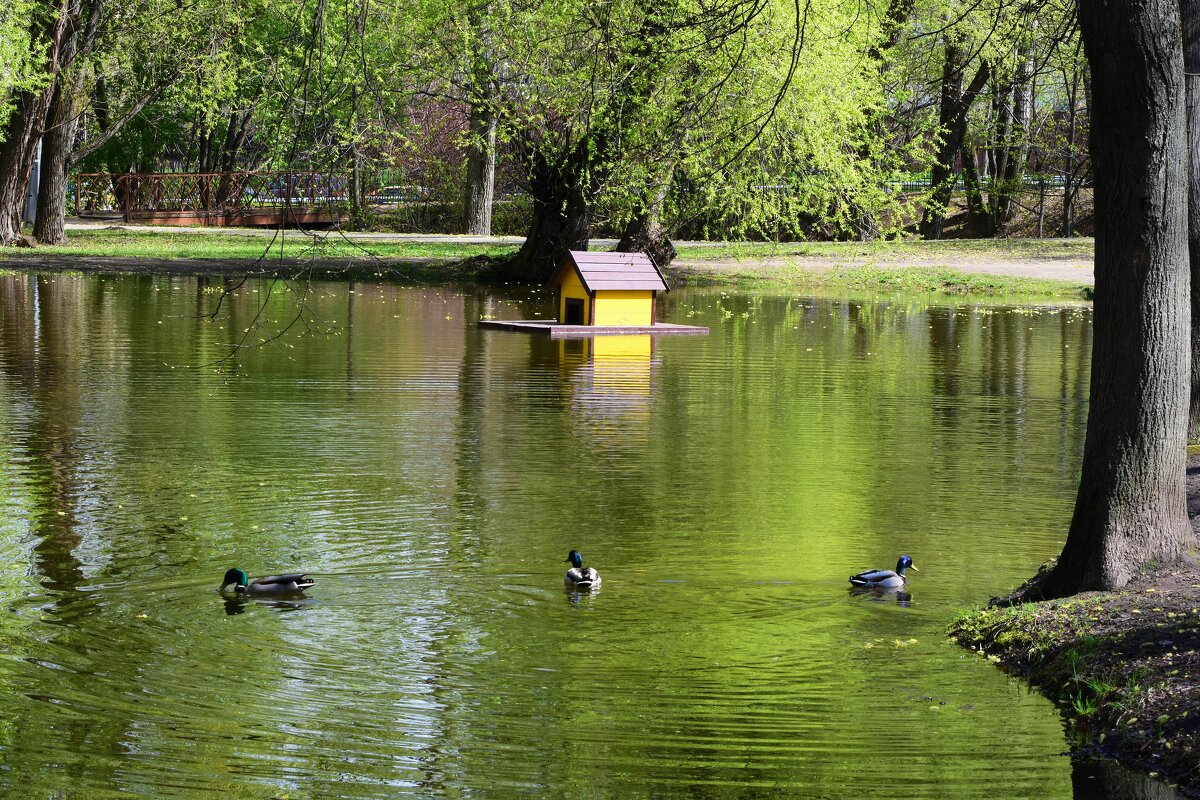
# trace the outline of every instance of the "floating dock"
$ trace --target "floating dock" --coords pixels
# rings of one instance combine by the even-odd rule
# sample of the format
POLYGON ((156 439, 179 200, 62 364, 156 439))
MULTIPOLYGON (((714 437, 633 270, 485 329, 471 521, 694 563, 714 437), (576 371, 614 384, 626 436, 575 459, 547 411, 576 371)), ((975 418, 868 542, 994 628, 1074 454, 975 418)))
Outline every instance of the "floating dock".
POLYGON ((569 325, 550 320, 479 320, 478 325, 483 328, 548 335, 552 339, 568 339, 587 338, 600 335, 648 334, 653 335, 707 335, 710 329, 706 327, 665 323, 658 323, 646 326, 615 326, 569 325))

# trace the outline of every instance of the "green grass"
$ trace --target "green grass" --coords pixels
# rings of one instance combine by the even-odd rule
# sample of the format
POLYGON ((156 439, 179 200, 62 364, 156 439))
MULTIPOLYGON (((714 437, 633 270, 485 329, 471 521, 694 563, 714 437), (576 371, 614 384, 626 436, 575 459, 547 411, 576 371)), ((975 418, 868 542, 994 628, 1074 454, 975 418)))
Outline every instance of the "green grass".
MULTIPOLYGON (((1090 298, 1090 290, 1083 283, 968 273, 941 266, 888 266, 887 257, 935 257, 953 261, 976 257, 1019 258, 1047 255, 1088 257, 1092 248, 1091 239, 1053 240, 1018 240, 1014 239, 855 243, 728 243, 680 248, 681 266, 670 272, 694 283, 762 287, 780 286, 887 293, 942 294, 1053 300, 1090 298), (872 262, 861 266, 814 269, 798 260, 807 257, 861 259, 872 262)), ((184 230, 132 231, 120 229, 70 230, 67 245, 10 251, 14 260, 51 256, 105 257, 169 261, 182 259, 251 262, 257 259, 367 264, 375 257, 394 264, 400 262, 449 264, 482 255, 500 257, 513 253, 516 246, 446 242, 383 241, 342 236, 336 232, 314 235, 291 231, 276 235, 268 231, 241 230, 192 232, 184 230)), ((456 273, 455 278, 469 278, 469 271, 456 273)))
MULTIPOLYGON (((701 246, 682 246, 679 252, 680 259, 707 261, 717 260, 750 261, 793 257, 860 258, 864 256, 951 257, 1031 257, 1048 255, 1090 257, 1092 249, 1092 239, 1048 240, 1027 239, 989 240, 913 241, 879 241, 872 243, 821 242, 803 243, 735 242, 701 246)), ((165 231, 144 232, 112 229, 70 231, 67 245, 37 248, 38 253, 157 258, 259 258, 269 242, 273 242, 269 255, 278 256, 281 246, 286 257, 307 257, 315 237, 292 230, 273 238, 270 232, 252 231, 205 232, 165 231)), ((324 241, 320 255, 332 257, 377 255, 386 258, 436 258, 461 259, 481 255, 505 255, 516 250, 512 245, 483 245, 448 242, 427 243, 365 240, 348 240, 336 232, 317 235, 324 241)))
POLYGON ((733 242, 701 246, 682 246, 678 248, 679 257, 690 260, 715 260, 719 259, 752 260, 794 257, 824 257, 828 258, 900 255, 911 257, 1033 257, 1046 256, 1091 258, 1095 241, 1090 238, 1066 239, 995 239, 926 241, 922 240, 879 240, 870 243, 852 242, 811 242, 789 243, 755 242, 733 242))
POLYGON ((348 240, 335 232, 314 236, 290 230, 278 236, 254 232, 205 233, 163 232, 140 232, 116 230, 69 231, 66 245, 38 247, 34 250, 13 252, 18 255, 74 255, 100 257, 130 257, 150 259, 197 259, 252 260, 262 257, 270 258, 305 259, 315 256, 320 259, 369 259, 375 257, 391 260, 432 259, 460 260, 480 255, 501 256, 515 251, 513 246, 474 245, 451 242, 442 243, 359 241, 348 240))
POLYGON ((1065 299, 1084 300, 1091 298, 1092 288, 1084 283, 1013 276, 967 273, 941 267, 884 267, 872 265, 831 269, 808 269, 798 264, 784 264, 767 269, 741 270, 737 269, 706 270, 702 267, 679 271, 696 283, 731 284, 745 287, 782 286, 829 289, 847 289, 880 293, 939 294, 994 297, 1009 296, 1030 299, 1061 300, 1065 299))

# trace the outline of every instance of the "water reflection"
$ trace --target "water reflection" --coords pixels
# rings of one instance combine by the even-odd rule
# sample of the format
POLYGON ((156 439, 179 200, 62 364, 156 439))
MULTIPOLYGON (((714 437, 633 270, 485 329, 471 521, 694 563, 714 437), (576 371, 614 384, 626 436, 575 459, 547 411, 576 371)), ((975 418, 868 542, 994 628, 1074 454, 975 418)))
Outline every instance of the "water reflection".
POLYGON ((1076 308, 1012 309, 910 298, 859 301, 683 289, 666 299, 666 317, 710 326, 704 339, 609 337, 574 344, 476 329, 479 316, 532 316, 540 294, 314 283, 308 298, 338 335, 297 337, 237 355, 238 376, 192 367, 217 361, 258 312, 286 321, 289 302, 248 281, 215 306, 225 287, 194 279, 3 276, 0 280, 0 603, 0 690, 0 794, 34 786, 43 794, 207 797, 225 793, 368 797, 533 794, 821 797, 894 791, 889 775, 905 775, 907 797, 1072 796, 1077 784, 1055 707, 946 643, 942 630, 955 611, 1010 587, 1062 546, 1086 411, 1090 311, 1076 308), (300 563, 322 576, 320 602, 212 601, 213 566, 236 562, 261 568, 300 563), (924 565, 918 603, 900 594, 840 603, 846 573, 904 551, 924 565), (577 545, 604 566, 605 592, 559 594, 561 554, 577 545), (844 722, 888 708, 889 736, 844 722))
POLYGON ((244 613, 249 606, 267 608, 282 612, 303 610, 312 606, 312 600, 292 600, 276 598, 250 597, 245 595, 225 593, 222 597, 225 615, 232 616, 244 613))
POLYGON ((1174 800, 1181 795, 1172 787, 1148 776, 1126 770, 1110 760, 1099 758, 1080 758, 1072 761, 1072 783, 1074 800, 1174 800))
POLYGON ((849 591, 850 595, 870 601, 885 602, 895 602, 903 607, 909 607, 912 603, 913 597, 911 593, 904 589, 888 589, 877 587, 866 587, 850 586, 849 591))

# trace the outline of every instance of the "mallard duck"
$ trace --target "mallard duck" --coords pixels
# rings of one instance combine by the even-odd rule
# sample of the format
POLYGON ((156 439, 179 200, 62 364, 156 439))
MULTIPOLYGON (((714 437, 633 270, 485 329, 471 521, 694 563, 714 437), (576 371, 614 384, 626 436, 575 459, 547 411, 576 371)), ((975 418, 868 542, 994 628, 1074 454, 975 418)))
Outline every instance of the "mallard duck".
POLYGON ((907 581, 906 570, 911 569, 919 572, 908 555, 901 555, 894 570, 870 570, 852 576, 848 579, 853 586, 859 588, 898 589, 904 587, 907 581))
POLYGON ((264 577, 249 581, 247 573, 239 568, 231 568, 225 574, 221 587, 221 591, 225 590, 227 586, 233 584, 236 592, 240 594, 261 595, 283 595, 300 593, 314 585, 314 581, 302 573, 271 576, 264 577))
POLYGON ((566 561, 572 564, 572 568, 568 570, 564 577, 564 583, 568 586, 579 590, 598 588, 601 583, 601 577, 595 569, 590 567, 583 567, 583 558, 580 552, 576 550, 571 550, 566 561))

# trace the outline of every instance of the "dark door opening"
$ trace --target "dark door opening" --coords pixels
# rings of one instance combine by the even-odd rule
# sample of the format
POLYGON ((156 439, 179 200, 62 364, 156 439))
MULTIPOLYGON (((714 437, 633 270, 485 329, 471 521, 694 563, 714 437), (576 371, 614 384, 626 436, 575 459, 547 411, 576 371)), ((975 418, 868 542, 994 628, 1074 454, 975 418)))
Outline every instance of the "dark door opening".
POLYGON ((584 325, 584 311, 583 300, 576 298, 567 298, 565 301, 565 317, 564 324, 571 325, 584 325))

